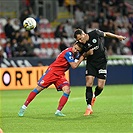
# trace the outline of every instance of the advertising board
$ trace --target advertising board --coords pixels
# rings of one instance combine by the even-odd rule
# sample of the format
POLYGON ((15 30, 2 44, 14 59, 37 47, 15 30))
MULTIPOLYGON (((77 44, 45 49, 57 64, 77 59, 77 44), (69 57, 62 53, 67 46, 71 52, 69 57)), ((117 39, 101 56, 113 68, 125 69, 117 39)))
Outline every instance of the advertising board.
MULTIPOLYGON (((13 68, 15 67, 7 68, 0 68, 0 90, 8 90, 12 89, 10 90, 17 89, 31 89, 36 87, 37 86, 37 82, 39 79, 43 74, 47 68, 47 66, 43 66, 45 67, 28 67, 18 68, 20 67, 13 68)), ((69 71, 67 71, 66 73, 66 77, 69 81, 69 71)), ((48 88, 54 88, 54 85, 52 85, 48 88)))

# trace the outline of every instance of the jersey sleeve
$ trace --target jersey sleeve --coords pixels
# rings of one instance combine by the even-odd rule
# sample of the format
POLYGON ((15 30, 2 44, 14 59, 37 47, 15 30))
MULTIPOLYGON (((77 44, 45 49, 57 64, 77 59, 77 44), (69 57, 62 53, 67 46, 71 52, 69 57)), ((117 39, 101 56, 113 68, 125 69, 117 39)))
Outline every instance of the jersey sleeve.
POLYGON ((66 52, 65 57, 68 62, 74 62, 75 60, 73 56, 72 52, 66 52))
POLYGON ((75 55, 75 59, 79 59, 81 55, 79 52, 78 52, 76 56, 75 55))
POLYGON ((104 32, 100 30, 96 29, 96 32, 100 37, 104 37, 104 32))

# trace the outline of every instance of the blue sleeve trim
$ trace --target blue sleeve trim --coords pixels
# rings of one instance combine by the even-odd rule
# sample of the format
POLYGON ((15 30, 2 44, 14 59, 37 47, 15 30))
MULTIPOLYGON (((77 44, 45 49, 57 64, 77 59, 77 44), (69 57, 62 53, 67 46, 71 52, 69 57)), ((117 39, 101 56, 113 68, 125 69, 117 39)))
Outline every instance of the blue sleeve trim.
POLYGON ((68 62, 74 62, 74 58, 72 52, 68 51, 70 52, 66 52, 65 57, 68 62))

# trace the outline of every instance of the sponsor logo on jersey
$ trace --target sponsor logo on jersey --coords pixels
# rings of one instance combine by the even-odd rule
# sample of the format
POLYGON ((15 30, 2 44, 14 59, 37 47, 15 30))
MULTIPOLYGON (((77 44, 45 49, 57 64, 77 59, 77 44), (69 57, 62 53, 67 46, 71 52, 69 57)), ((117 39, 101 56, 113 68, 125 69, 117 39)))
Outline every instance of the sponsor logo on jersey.
POLYGON ((92 49, 95 50, 96 50, 100 47, 98 46, 96 46, 92 49))
POLYGON ((99 71, 99 75, 101 73, 105 73, 106 75, 107 71, 108 70, 100 69, 99 71))
POLYGON ((69 51, 69 55, 72 55, 71 51, 70 53, 69 51))
POLYGON ((71 60, 75 59, 71 56, 69 56, 69 59, 71 60))
POLYGON ((93 46, 89 43, 87 44, 89 48, 90 47, 93 46))
POLYGON ((98 41, 95 39, 93 39, 92 42, 95 43, 98 41))

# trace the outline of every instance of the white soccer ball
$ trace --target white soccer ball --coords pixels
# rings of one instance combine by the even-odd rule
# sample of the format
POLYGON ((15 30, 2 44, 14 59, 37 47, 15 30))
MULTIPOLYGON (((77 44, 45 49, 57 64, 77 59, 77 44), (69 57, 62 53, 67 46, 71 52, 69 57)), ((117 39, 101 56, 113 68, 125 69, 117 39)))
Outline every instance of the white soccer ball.
POLYGON ((34 18, 30 17, 26 18, 23 22, 23 25, 26 30, 31 30, 35 28, 36 26, 36 22, 34 18))

